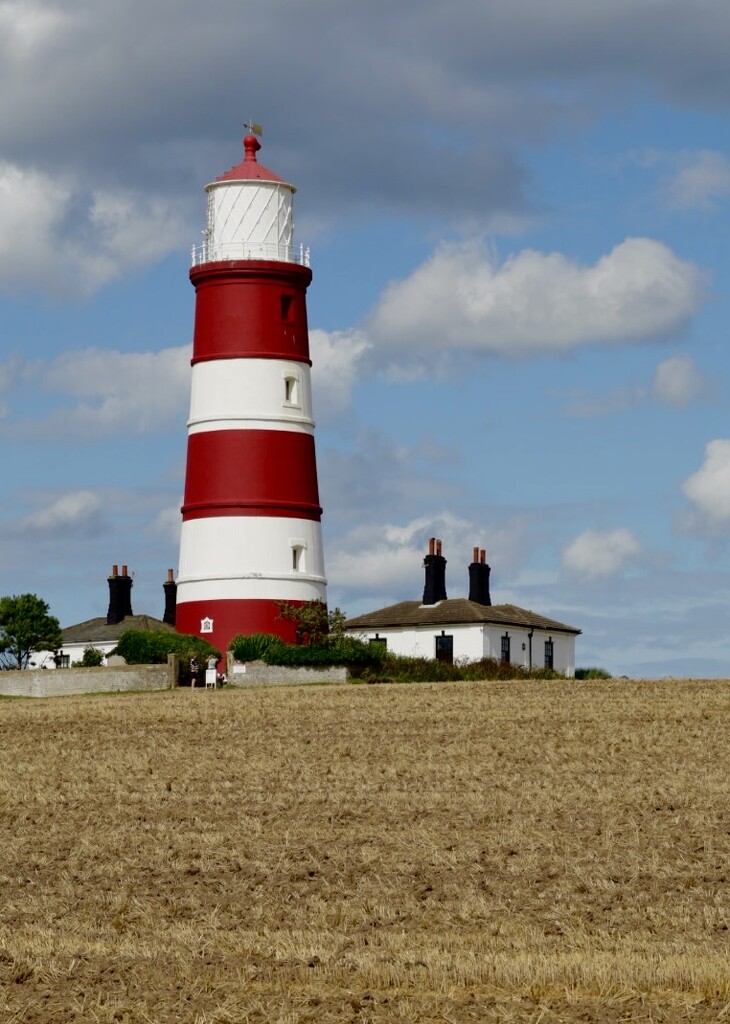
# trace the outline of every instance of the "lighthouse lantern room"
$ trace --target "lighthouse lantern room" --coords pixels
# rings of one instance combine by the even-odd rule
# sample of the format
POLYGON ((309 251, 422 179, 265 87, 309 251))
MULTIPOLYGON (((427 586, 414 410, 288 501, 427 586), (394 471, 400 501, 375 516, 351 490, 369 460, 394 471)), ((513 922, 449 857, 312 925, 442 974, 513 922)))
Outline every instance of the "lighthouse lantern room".
POLYGON ((292 198, 296 188, 257 162, 258 140, 252 132, 244 140, 244 160, 207 186, 207 223, 202 244, 193 249, 190 275, 196 294, 188 448, 177 591, 176 630, 203 636, 223 652, 237 633, 270 632, 293 641, 295 624, 279 617, 281 603, 297 605, 326 597, 312 409, 306 291, 311 279, 308 249, 294 244, 292 198))

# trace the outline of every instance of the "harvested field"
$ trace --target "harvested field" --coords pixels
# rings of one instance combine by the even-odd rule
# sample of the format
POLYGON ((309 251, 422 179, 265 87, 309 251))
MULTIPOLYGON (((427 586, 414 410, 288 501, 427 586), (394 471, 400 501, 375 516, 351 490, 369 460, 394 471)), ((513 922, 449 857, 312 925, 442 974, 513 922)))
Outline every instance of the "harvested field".
POLYGON ((4 837, 0 853, 0 1018, 5 1022, 200 1024, 239 1022, 393 1022, 730 1021, 730 681, 611 681, 351 686, 202 691, 0 702, 0 810, 4 837))

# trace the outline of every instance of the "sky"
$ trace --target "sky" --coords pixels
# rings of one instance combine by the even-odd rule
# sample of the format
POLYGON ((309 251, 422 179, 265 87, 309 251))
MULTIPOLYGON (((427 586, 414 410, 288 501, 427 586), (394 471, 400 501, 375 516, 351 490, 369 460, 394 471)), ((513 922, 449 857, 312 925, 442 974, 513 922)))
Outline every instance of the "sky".
POLYGON ((311 247, 314 278, 308 294, 317 449, 329 603, 352 615, 421 596, 428 537, 442 537, 449 597, 466 597, 472 547, 486 548, 494 603, 513 603, 578 627, 577 666, 600 665, 617 676, 730 676, 730 354, 728 347, 730 264, 730 6, 723 0, 398 0, 266 0, 144 0, 0 0, 0 594, 37 593, 65 626, 106 613, 110 567, 126 563, 134 574, 133 611, 162 617, 165 571, 177 568, 195 294, 188 279, 191 246, 200 243, 205 216, 204 185, 241 160, 244 120, 263 124, 261 162, 295 185, 296 239, 311 247))

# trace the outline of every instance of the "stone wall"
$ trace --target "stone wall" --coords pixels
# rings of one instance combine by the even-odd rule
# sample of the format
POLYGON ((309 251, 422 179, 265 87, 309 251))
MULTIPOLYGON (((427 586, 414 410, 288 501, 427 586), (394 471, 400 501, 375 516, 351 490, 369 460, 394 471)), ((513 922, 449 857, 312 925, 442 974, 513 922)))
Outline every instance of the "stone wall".
POLYGON ((0 671, 0 696, 47 697, 104 692, 119 692, 135 690, 158 690, 167 689, 176 684, 175 665, 138 665, 91 668, 74 668, 51 670, 0 671))
POLYGON ((286 685, 346 683, 350 676, 346 667, 294 667, 270 666, 261 661, 249 662, 244 665, 230 660, 227 678, 229 682, 237 686, 256 685, 286 685))

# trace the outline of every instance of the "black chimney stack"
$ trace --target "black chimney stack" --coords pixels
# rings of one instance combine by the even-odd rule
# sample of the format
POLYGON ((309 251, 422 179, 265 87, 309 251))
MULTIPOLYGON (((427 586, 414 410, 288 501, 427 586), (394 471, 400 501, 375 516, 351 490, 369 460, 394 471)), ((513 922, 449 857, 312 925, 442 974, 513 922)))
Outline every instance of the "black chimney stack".
POLYGON ((109 606, 107 614, 107 624, 111 625, 121 622, 125 617, 133 615, 131 600, 132 578, 128 575, 127 566, 123 564, 120 576, 117 565, 113 565, 111 575, 108 579, 109 585, 109 606))
POLYGON ((174 626, 176 622, 176 591, 177 587, 174 578, 174 574, 172 569, 168 569, 167 574, 167 580, 163 585, 165 597, 165 606, 163 618, 164 622, 174 626))
POLYGON ((469 567, 469 600, 482 605, 490 606, 491 602, 489 581, 491 571, 490 567, 486 562, 486 550, 473 547, 473 560, 469 567))
POLYGON ((440 539, 430 538, 429 543, 429 553, 424 557, 425 583, 422 603, 428 606, 447 599, 445 584, 445 576, 446 560, 442 555, 442 543, 440 539))

